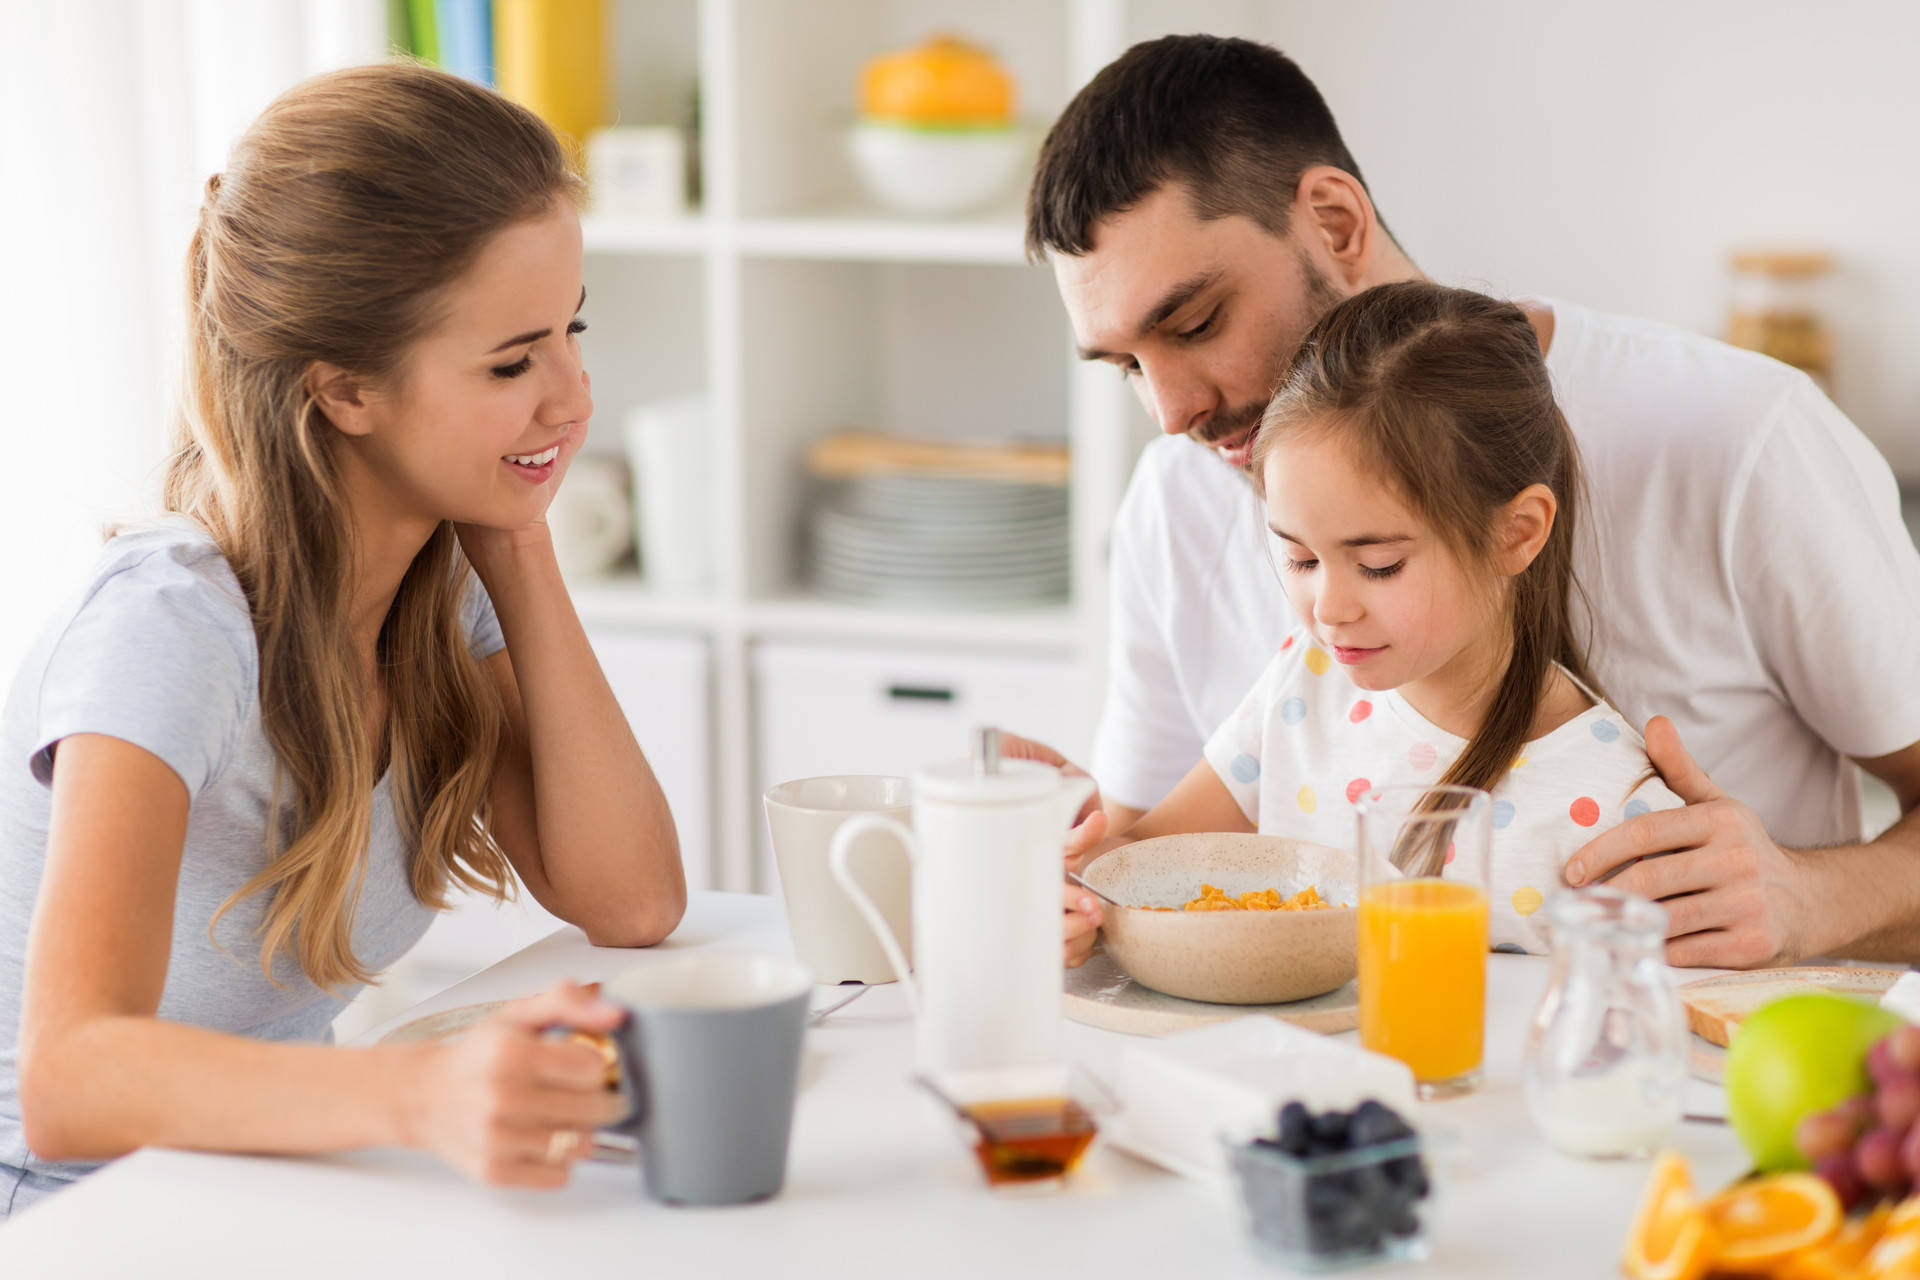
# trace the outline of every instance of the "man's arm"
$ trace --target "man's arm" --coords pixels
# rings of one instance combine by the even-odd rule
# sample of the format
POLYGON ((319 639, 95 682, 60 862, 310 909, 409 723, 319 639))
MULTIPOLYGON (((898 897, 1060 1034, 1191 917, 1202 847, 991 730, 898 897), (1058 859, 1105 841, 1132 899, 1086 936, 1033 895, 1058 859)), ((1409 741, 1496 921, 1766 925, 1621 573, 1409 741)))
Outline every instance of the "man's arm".
POLYGON ((1644 813, 1589 841, 1568 864, 1567 879, 1574 886, 1592 882, 1639 857, 1667 853, 1626 867, 1610 884, 1663 902, 1669 913, 1668 961, 1676 966, 1753 968, 1823 956, 1920 962, 1920 743, 1856 763, 1893 788, 1904 816, 1880 837, 1867 843, 1808 850, 1784 850, 1772 841, 1751 809, 1721 791, 1689 756, 1670 720, 1657 716, 1646 729, 1648 756, 1687 808, 1644 813))

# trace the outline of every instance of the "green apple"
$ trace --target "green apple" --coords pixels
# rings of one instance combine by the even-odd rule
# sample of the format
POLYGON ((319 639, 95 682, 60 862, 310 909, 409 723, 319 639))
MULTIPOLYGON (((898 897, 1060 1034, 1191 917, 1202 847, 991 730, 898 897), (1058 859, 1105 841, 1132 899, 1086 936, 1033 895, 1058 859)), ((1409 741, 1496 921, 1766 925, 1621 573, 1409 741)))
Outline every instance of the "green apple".
POLYGON ((1808 1167, 1793 1137, 1799 1120, 1871 1089, 1865 1059, 1874 1042, 1904 1023, 1898 1015, 1865 1002, 1832 993, 1810 992, 1773 1000, 1742 1022, 1733 1037, 1724 1074, 1731 1125, 1761 1172, 1808 1167))

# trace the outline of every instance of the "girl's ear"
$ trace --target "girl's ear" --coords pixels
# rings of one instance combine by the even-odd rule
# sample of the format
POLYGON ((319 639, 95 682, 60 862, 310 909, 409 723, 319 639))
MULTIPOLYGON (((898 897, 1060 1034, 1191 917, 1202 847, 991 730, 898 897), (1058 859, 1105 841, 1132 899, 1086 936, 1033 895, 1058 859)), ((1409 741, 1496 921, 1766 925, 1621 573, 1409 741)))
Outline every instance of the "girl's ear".
POLYGON ((374 426, 371 399, 363 383, 338 366, 321 361, 315 361, 309 365, 304 378, 305 388, 326 417, 336 428, 351 436, 365 436, 371 434, 374 426))
POLYGON ((1536 483, 1525 488, 1504 506, 1499 519, 1495 550, 1495 562, 1500 572, 1508 577, 1516 576, 1525 570, 1537 556, 1550 535, 1557 513, 1557 498, 1546 485, 1536 483))

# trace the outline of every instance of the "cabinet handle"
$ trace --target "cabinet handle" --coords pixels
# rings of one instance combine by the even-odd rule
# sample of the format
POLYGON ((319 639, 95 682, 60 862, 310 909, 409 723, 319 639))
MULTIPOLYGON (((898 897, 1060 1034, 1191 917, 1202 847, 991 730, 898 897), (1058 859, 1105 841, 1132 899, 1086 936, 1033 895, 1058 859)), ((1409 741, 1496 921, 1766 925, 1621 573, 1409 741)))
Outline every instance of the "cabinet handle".
POLYGON ((952 688, 907 685, 890 685, 887 692, 890 699, 906 701, 952 702, 956 699, 952 688))

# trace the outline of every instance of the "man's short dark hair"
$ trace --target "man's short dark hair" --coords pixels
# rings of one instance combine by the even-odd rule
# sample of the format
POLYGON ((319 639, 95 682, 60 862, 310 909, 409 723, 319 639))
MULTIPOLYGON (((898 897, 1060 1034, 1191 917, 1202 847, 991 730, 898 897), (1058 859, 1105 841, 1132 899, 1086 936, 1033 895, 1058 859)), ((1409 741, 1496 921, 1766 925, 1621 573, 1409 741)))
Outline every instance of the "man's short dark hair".
POLYGON ((1292 60, 1272 47, 1244 39, 1180 34, 1137 44, 1097 74, 1067 107, 1044 141, 1027 201, 1027 250, 1036 261, 1051 251, 1078 257, 1092 249, 1094 227, 1103 219, 1130 208, 1171 180, 1187 188, 1198 216, 1206 220, 1239 213, 1274 234, 1284 234, 1299 177, 1321 163, 1339 168, 1366 185, 1320 92, 1292 60))

